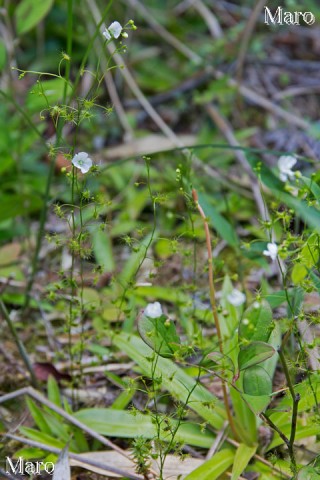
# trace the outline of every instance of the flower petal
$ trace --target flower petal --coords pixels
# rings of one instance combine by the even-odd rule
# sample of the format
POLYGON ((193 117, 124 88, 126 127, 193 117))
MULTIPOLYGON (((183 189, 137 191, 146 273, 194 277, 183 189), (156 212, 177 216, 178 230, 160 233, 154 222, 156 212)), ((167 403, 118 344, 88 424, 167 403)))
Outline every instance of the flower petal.
POLYGON ((159 302, 155 302, 153 303, 149 303, 145 309, 144 311, 144 315, 150 318, 157 318, 161 316, 163 314, 161 305, 159 302))
POLYGON ((109 27, 108 26, 108 31, 111 35, 113 37, 116 39, 119 37, 122 31, 122 27, 120 23, 116 21, 112 23, 111 23, 109 27))

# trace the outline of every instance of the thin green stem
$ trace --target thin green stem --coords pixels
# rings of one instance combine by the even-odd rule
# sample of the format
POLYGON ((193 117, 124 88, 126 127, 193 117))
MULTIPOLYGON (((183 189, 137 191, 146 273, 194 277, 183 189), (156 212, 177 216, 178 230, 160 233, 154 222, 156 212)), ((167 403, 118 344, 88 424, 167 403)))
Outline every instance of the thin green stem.
MULTIPOLYGON (((285 357, 281 349, 278 353, 283 369, 289 389, 292 399, 293 403, 291 423, 291 430, 289 442, 288 447, 290 454, 290 458, 294 457, 294 450, 293 450, 296 431, 297 421, 298 410, 298 406, 300 399, 300 395, 295 393, 289 370, 287 364, 285 357)), ((293 468, 296 469, 296 464, 295 459, 293 463, 293 468)))
MULTIPOLYGON (((31 291, 33 286, 38 266, 39 256, 45 229, 45 224, 47 216, 50 193, 55 168, 56 158, 52 152, 44 194, 42 211, 41 209, 39 226, 34 253, 31 266, 31 271, 26 288, 25 297, 24 311, 29 307, 31 295, 31 291)), ((72 47, 72 42, 73 4, 73 0, 68 0, 68 14, 67 37, 67 53, 71 59, 72 47)), ((66 100, 70 75, 70 62, 67 62, 65 77, 65 84, 62 103, 65 104, 66 100)), ((59 146, 61 141, 63 129, 63 122, 59 121, 57 129, 57 134, 54 152, 59 146)))

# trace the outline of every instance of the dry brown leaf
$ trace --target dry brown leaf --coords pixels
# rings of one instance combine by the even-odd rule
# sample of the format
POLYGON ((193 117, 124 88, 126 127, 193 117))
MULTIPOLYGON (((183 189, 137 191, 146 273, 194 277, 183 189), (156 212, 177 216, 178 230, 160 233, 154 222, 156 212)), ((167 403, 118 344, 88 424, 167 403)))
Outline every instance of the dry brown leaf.
MULTIPOLYGON (((106 464, 106 470, 103 470, 80 461, 72 459, 70 461, 72 466, 78 466, 99 474, 111 477, 122 478, 116 474, 108 472, 107 467, 109 465, 113 467, 120 468, 128 473, 134 474, 135 472, 132 462, 128 459, 114 451, 104 451, 102 452, 91 452, 80 454, 85 459, 89 459, 97 462, 106 464)), ((170 480, 176 480, 178 477, 182 479, 191 472, 202 464, 204 460, 188 457, 183 460, 176 456, 172 455, 168 455, 164 467, 164 478, 170 480)), ((156 462, 152 466, 153 470, 158 472, 158 468, 156 462)))

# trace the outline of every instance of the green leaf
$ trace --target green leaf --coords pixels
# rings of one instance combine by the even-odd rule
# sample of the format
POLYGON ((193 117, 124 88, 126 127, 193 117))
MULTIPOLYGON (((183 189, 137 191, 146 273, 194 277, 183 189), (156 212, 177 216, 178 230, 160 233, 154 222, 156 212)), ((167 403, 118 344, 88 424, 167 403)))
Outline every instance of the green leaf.
MULTIPOLYGON (((66 82, 66 79, 60 78, 56 78, 48 80, 39 80, 31 89, 28 93, 26 100, 26 104, 27 108, 31 113, 35 113, 53 106, 59 104, 63 99, 66 82)), ((68 84, 67 89, 67 93, 70 94, 72 90, 71 84, 68 84)))
POLYGON ((61 448, 63 448, 65 444, 64 442, 57 439, 52 436, 34 429, 26 427, 21 427, 20 430, 24 435, 32 440, 54 447, 61 448))
POLYGON ((156 285, 151 286, 138 286, 134 288, 134 295, 144 298, 155 298, 160 301, 162 300, 180 305, 191 304, 189 296, 179 290, 179 288, 168 287, 164 287, 156 285))
POLYGON ((203 209, 206 215, 209 220, 211 226, 217 231, 221 238, 227 241, 228 244, 233 247, 237 247, 239 244, 239 240, 235 231, 231 224, 218 212, 216 208, 212 206, 207 196, 200 192, 198 195, 199 199, 199 203, 203 209))
POLYGON ((319 232, 320 226, 320 213, 314 206, 309 206, 307 202, 301 199, 296 198, 291 195, 284 192, 284 184, 273 174, 269 168, 264 165, 261 165, 260 159, 247 157, 250 163, 254 173, 256 174, 256 169, 258 162, 260 165, 259 170, 259 177, 262 181, 271 191, 279 202, 282 202, 294 210, 296 214, 304 220, 307 224, 315 229, 315 231, 319 232))
POLYGON ((49 425, 46 420, 45 416, 37 405, 30 398, 26 398, 26 402, 31 414, 34 421, 38 427, 41 431, 50 435, 52 432, 49 425))
POLYGON ((157 318, 151 318, 141 314, 138 320, 138 330, 144 342, 158 354, 165 357, 171 357, 179 347, 180 343, 180 339, 176 332, 176 329, 174 323, 163 315, 157 318))
POLYGON ((104 272, 110 272, 114 271, 115 267, 115 262, 113 257, 112 246, 111 240, 108 231, 104 230, 96 229, 92 234, 92 242, 93 250, 97 264, 101 266, 104 272))
POLYGON ((292 280, 294 284, 300 284, 308 274, 311 268, 315 266, 319 259, 319 236, 320 235, 316 234, 311 235, 299 254, 300 262, 295 264, 292 270, 292 280))
POLYGON ((311 466, 307 466, 302 468, 301 469, 296 477, 296 480, 319 480, 320 476, 320 470, 319 468, 315 468, 311 466))
POLYGON ((234 460, 233 465, 231 480, 238 480, 238 479, 245 469, 253 456, 257 450, 257 446, 249 446, 245 444, 241 443, 237 449, 234 460))
MULTIPOLYGON (((307 425, 298 425, 296 432, 295 441, 314 436, 318 436, 320 433, 320 426, 316 424, 312 423, 307 425)), ((268 451, 284 443, 282 439, 275 433, 273 439, 271 443, 268 447, 268 451)), ((289 420, 286 426, 281 426, 281 429, 286 436, 289 437, 291 430, 291 423, 289 420)))
POLYGON ((1 195, 0 198, 1 209, 0 212, 0 222, 8 219, 12 219, 19 215, 24 215, 41 209, 42 203, 41 199, 38 196, 25 194, 13 194, 11 195, 1 195))
POLYGON ((5 45, 4 41, 0 39, 0 71, 4 69, 7 59, 7 54, 5 45))
POLYGON ((248 395, 256 396, 269 395, 272 393, 272 382, 270 377, 266 370, 260 366, 254 366, 249 368, 244 371, 243 378, 243 385, 244 393, 248 395))
POLYGON ((244 370, 250 367, 258 364, 266 360, 274 355, 275 349, 270 345, 264 342, 253 342, 246 346, 241 349, 238 356, 238 364, 240 370, 244 370))
POLYGON ((210 459, 205 462, 199 467, 185 477, 185 480, 214 480, 220 477, 232 464, 234 460, 234 452, 230 449, 224 449, 214 455, 210 459))
POLYGON ((183 403, 188 402, 188 406, 204 419, 216 428, 221 428, 226 418, 225 410, 221 402, 211 393, 169 359, 159 357, 154 360, 156 354, 141 339, 135 336, 122 333, 112 336, 113 343, 118 347, 120 351, 125 352, 133 360, 137 363, 144 374, 151 378, 157 378, 161 379, 162 387, 183 403))
POLYGON ((212 352, 207 355, 207 356, 203 363, 203 366, 208 369, 213 370, 217 373, 222 373, 226 371, 226 370, 232 372, 234 375, 235 371, 235 367, 232 360, 226 355, 219 352, 212 352))
POLYGON ((251 411, 255 413, 255 415, 258 415, 266 409, 270 402, 270 396, 268 395, 253 396, 242 393, 241 395, 250 407, 251 411))
POLYGON ((156 237, 156 232, 154 235, 150 234, 141 241, 138 251, 131 254, 129 259, 126 263, 121 272, 119 276, 119 282, 125 289, 129 283, 132 281, 141 264, 144 260, 147 254, 147 251, 153 241, 156 237))
MULTIPOLYGON (((77 419, 97 432, 104 435, 109 436, 125 438, 136 438, 138 433, 145 438, 153 439, 157 437, 157 428, 152 415, 147 415, 135 410, 131 412, 109 408, 92 408, 78 411, 74 415, 77 419)), ((187 444, 204 448, 209 448, 212 444, 214 437, 212 433, 206 430, 201 429, 199 425, 186 422, 182 422, 177 432, 176 440, 187 444)), ((172 433, 168 431, 167 426, 163 419, 166 417, 160 415, 160 423, 163 427, 160 431, 160 438, 165 441, 170 441, 172 437, 172 433)), ((169 419, 170 424, 173 430, 178 426, 177 420, 169 419)))
POLYGON ((56 405, 61 408, 62 406, 60 393, 58 384, 52 375, 49 375, 47 386, 48 397, 50 401, 56 405))
POLYGON ((270 305, 264 299, 261 303, 255 302, 245 311, 241 320, 239 328, 239 337, 240 341, 248 342, 248 340, 255 341, 267 342, 270 336, 272 330, 273 322, 272 315, 272 311, 270 305))
POLYGON ((22 0, 17 7, 15 11, 16 28, 18 35, 24 34, 33 28, 47 15, 51 8, 55 0, 41 0, 41 2, 34 0, 22 0))

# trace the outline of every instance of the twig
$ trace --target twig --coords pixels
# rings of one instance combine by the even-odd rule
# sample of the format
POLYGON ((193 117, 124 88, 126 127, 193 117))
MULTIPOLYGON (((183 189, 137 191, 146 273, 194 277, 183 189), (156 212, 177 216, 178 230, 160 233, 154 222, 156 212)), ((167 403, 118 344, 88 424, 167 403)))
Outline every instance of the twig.
POLYGON ((216 437, 210 448, 207 453, 205 459, 206 457, 206 460, 210 459, 216 452, 221 444, 223 443, 227 436, 227 422, 225 422, 221 430, 219 431, 218 432, 216 437))
POLYGON ((266 4, 268 0, 259 0, 254 7, 243 29, 243 34, 242 39, 240 45, 239 52, 237 60, 237 81, 240 83, 242 79, 243 68, 246 55, 250 41, 252 35, 257 21, 260 15, 261 11, 266 4))
MULTIPOLYGON (((217 333, 218 341, 221 354, 223 354, 223 341, 221 332, 219 319, 217 311, 216 302, 216 298, 213 276, 213 262, 211 241, 209 228, 207 219, 205 214, 198 200, 198 196, 196 190, 193 188, 192 193, 193 199, 199 212, 202 219, 203 219, 205 232, 207 249, 208 255, 208 269, 209 283, 210 301, 214 318, 215 325, 217 333)), ((224 402, 227 415, 230 427, 235 437, 238 438, 237 432, 234 423, 230 409, 228 398, 227 390, 225 381, 222 381, 222 386, 224 402)))
POLYGON ((27 352, 25 347, 23 343, 19 337, 14 324, 10 317, 10 316, 2 300, 0 298, 0 310, 8 326, 14 340, 16 344, 22 359, 26 367, 30 374, 31 380, 33 386, 37 387, 37 380, 31 363, 27 352))
POLYGON ((199 13, 200 14, 207 25, 211 35, 214 38, 220 38, 224 35, 223 34, 221 27, 216 17, 210 9, 200 0, 193 0, 192 5, 199 13))
MULTIPOLYGON (((263 200, 257 179, 253 172, 244 152, 245 151, 239 150, 235 150, 234 154, 243 169, 248 175, 251 181, 251 186, 252 192, 256 202, 261 216, 264 221, 270 220, 268 211, 266 206, 263 200)), ((240 146, 230 126, 226 120, 222 116, 216 107, 212 104, 206 104, 205 108, 207 112, 215 123, 226 139, 231 146, 240 146)))
MULTIPOLYGON (((68 457, 94 467, 99 468, 105 471, 114 473, 133 480, 143 480, 143 477, 139 476, 109 465, 93 460, 82 455, 76 454, 68 451, 68 457)), ((31 446, 37 448, 56 454, 60 454, 62 449, 46 445, 42 443, 14 435, 10 434, 6 434, 5 437, 11 438, 11 439, 31 446)))
POLYGON ((32 387, 26 387, 0 397, 0 404, 18 397, 26 395, 29 396, 40 403, 47 406, 49 408, 60 415, 65 419, 77 427, 83 430, 96 439, 104 445, 109 447, 115 450, 127 458, 131 460, 129 456, 119 447, 109 440, 78 420, 73 416, 68 413, 50 401, 44 396, 32 387))

